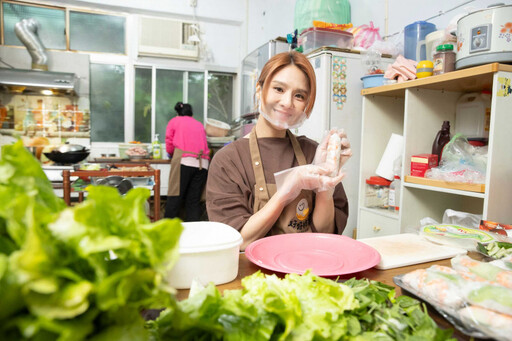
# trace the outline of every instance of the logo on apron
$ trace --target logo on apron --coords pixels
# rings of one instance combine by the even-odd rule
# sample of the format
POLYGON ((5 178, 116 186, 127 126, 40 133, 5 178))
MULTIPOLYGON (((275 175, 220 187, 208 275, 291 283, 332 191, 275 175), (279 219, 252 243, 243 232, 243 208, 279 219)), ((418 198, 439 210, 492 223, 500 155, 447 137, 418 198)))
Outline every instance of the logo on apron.
POLYGON ((296 207, 296 216, 298 220, 303 221, 309 216, 309 209, 307 200, 304 198, 302 198, 298 203, 296 207))

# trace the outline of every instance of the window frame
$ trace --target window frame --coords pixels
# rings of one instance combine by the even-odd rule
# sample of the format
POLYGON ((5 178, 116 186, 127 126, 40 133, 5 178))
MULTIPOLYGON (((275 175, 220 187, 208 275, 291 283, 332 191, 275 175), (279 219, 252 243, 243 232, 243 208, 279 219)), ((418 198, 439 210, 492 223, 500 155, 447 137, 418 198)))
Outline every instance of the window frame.
MULTIPOLYGON (((188 77, 189 72, 203 73, 204 77, 203 116, 203 123, 208 117, 208 77, 209 73, 224 74, 232 76, 233 85, 232 104, 232 119, 236 119, 238 102, 239 72, 238 68, 208 65, 203 61, 194 62, 170 58, 157 58, 139 57, 136 50, 137 39, 128 40, 128 37, 138 37, 138 14, 119 11, 119 12, 83 7, 50 5, 12 0, 0 0, 0 23, 1 29, 0 42, 2 46, 15 46, 4 44, 4 29, 3 6, 4 2, 13 4, 56 9, 65 11, 66 29, 66 50, 56 49, 47 49, 52 51, 79 53, 89 55, 90 63, 119 65, 124 66, 125 73, 124 78, 124 138, 122 142, 133 141, 135 133, 135 71, 136 67, 152 68, 151 132, 151 140, 155 136, 156 108, 156 69, 184 71, 184 77, 188 77), (70 11, 125 17, 125 54, 74 50, 70 50, 69 33, 69 17, 70 11)), ((188 102, 188 82, 184 82, 183 97, 184 102, 188 102)), ((94 141, 95 145, 111 144, 115 142, 94 141)))

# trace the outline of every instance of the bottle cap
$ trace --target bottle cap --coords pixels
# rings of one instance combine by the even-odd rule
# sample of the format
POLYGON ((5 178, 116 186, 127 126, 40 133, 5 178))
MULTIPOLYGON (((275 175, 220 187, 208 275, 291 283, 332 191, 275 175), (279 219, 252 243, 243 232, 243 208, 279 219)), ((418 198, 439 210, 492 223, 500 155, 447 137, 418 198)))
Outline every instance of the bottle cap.
POLYGON ((453 45, 451 44, 441 44, 443 45, 439 45, 436 47, 436 51, 446 51, 453 50, 453 45))

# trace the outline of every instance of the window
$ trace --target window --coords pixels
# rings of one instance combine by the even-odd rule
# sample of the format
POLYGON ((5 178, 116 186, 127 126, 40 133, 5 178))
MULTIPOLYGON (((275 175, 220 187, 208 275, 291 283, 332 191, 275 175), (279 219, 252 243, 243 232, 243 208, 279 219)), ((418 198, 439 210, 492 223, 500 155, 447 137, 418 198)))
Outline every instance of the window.
POLYGON ((167 124, 169 120, 177 115, 174 109, 176 103, 183 100, 184 80, 185 72, 173 70, 166 70, 156 69, 156 96, 155 100, 156 104, 155 116, 155 133, 159 134, 160 143, 164 141, 167 124))
POLYGON ((73 50, 99 52, 125 54, 125 18, 120 16, 107 15, 74 11, 70 11, 70 49, 73 50))
POLYGON ((45 48, 50 49, 67 50, 66 39, 69 38, 69 50, 107 53, 126 54, 125 42, 126 20, 125 16, 112 15, 73 10, 69 10, 69 37, 66 36, 66 12, 65 8, 22 4, 3 1, 3 21, 4 45, 24 46, 14 32, 15 24, 23 19, 34 18, 38 23, 37 33, 45 48))
POLYGON ((208 76, 208 117, 229 123, 233 120, 233 91, 234 93, 233 84, 233 75, 228 74, 210 73, 208 76))
POLYGON ((3 2, 3 21, 4 45, 24 46, 16 35, 14 31, 15 24, 19 22, 23 19, 34 18, 38 23, 37 34, 45 48, 66 50, 65 19, 65 10, 63 9, 35 6, 31 6, 8 2, 3 2))
POLYGON ((152 95, 151 91, 152 85, 152 68, 135 67, 135 102, 134 135, 135 140, 148 143, 152 141, 152 121, 154 121, 154 132, 159 135, 159 140, 163 141, 169 120, 177 115, 174 108, 178 101, 191 104, 194 113, 193 117, 203 123, 205 116, 213 118, 229 123, 233 120, 233 74, 208 73, 208 94, 207 98, 208 110, 207 114, 204 109, 205 97, 205 72, 198 72, 156 69, 155 100, 155 119, 152 119, 151 111, 152 95))
POLYGON ((135 68, 135 91, 134 134, 134 138, 136 141, 147 142, 151 142, 151 106, 152 100, 151 96, 152 74, 152 69, 148 68, 135 68))
POLYGON ((124 79, 125 73, 124 66, 120 65, 96 64, 90 64, 91 84, 90 104, 91 112, 91 142, 124 142, 124 79))

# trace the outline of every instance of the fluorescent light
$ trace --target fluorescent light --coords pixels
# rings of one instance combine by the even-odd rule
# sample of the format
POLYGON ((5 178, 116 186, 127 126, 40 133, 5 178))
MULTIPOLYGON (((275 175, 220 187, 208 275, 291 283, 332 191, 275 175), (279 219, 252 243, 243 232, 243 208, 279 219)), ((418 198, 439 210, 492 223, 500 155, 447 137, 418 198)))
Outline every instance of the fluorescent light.
POLYGON ((50 90, 44 89, 46 90, 41 90, 41 94, 46 95, 53 95, 53 91, 51 90, 50 90))

